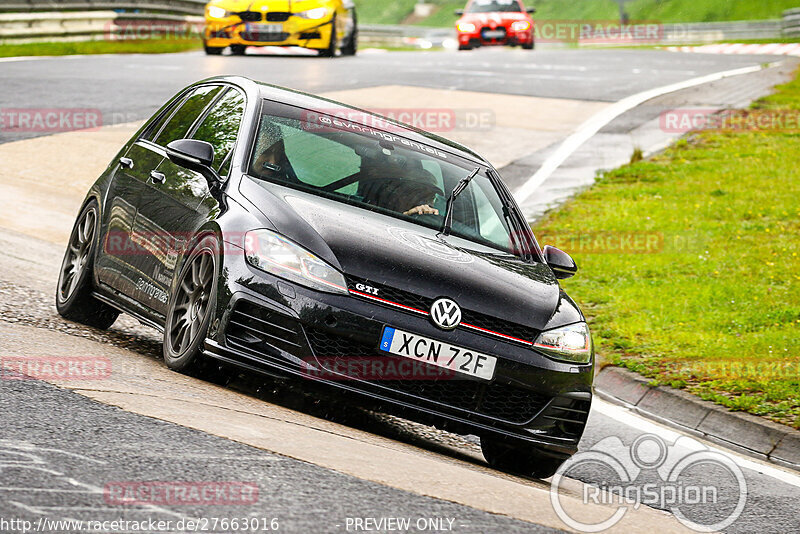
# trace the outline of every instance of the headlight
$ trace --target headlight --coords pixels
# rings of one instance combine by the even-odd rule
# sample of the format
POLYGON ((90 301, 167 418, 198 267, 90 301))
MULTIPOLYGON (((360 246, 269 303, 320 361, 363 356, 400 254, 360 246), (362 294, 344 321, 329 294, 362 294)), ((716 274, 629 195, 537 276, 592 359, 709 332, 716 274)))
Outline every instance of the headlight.
POLYGON ((311 253, 277 233, 267 230, 257 230, 248 232, 245 236, 245 251, 247 263, 259 269, 310 288, 328 292, 348 294, 346 283, 343 275, 333 267, 311 253))
POLYGON ((209 6, 208 11, 208 16, 211 18, 217 18, 219 19, 228 17, 231 13, 223 8, 216 6, 209 6))
POLYGON ((324 7, 320 7, 312 9, 305 11, 296 13, 295 15, 304 18, 312 20, 317 20, 325 18, 328 14, 328 9, 324 7))
POLYGON ((462 32, 470 33, 475 31, 476 27, 475 24, 471 23, 460 23, 457 25, 457 29, 462 32))
POLYGON ((586 323, 578 323, 542 332, 533 345, 546 354, 558 359, 581 363, 589 363, 592 353, 592 342, 590 333, 586 323))
POLYGON ((516 32, 528 30, 530 27, 530 23, 527 21, 522 20, 524 21, 516 21, 512 24, 511 29, 516 32))

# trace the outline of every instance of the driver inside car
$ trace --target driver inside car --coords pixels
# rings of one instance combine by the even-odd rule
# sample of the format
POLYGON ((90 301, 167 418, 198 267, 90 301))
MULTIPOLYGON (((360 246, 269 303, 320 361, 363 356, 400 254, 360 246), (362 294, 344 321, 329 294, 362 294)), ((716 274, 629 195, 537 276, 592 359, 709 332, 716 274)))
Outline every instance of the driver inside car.
POLYGON ((268 178, 281 178, 296 182, 298 181, 297 175, 287 157, 284 142, 282 139, 274 143, 268 148, 262 151, 255 161, 254 169, 261 177, 268 178))
POLYGON ((443 195, 443 191, 439 188, 433 175, 425 170, 420 169, 411 171, 406 170, 402 172, 402 177, 386 177, 384 173, 379 171, 369 173, 370 178, 362 179, 360 193, 367 203, 405 215, 439 215, 439 210, 433 206, 437 195, 443 195))

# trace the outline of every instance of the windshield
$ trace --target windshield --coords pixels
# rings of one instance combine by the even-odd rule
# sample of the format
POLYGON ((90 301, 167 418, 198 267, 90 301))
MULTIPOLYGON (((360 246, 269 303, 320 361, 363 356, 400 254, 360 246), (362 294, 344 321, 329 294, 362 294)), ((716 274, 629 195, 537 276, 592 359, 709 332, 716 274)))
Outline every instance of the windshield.
POLYGON ((523 11, 517 0, 473 0, 467 9, 466 13, 481 13, 504 12, 521 12, 523 11))
MULTIPOLYGON (((442 228, 446 213, 447 199, 458 182, 470 174, 477 166, 450 154, 388 132, 399 129, 389 123, 381 130, 318 113, 265 101, 250 162, 249 176, 292 187, 434 229, 442 228)), ((480 167, 479 172, 453 204, 451 233, 464 239, 510 253, 517 251, 501 199, 487 175, 487 169, 480 167)))

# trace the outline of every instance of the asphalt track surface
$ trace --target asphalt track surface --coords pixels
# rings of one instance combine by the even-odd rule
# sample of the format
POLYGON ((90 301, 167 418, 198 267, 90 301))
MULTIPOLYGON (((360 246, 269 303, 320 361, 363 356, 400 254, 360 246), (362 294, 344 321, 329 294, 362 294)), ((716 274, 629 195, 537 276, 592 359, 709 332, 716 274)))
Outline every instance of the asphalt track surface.
MULTIPOLYGON (((120 512, 102 501, 102 487, 110 480, 254 480, 260 489, 258 516, 278 517, 285 531, 347 531, 346 517, 453 518, 455 532, 546 531, 545 527, 379 484, 163 421, 130 413, 48 384, 29 380, 0 382, 0 518, 115 518, 120 512)), ((207 57, 196 53, 156 56, 91 56, 0 63, 0 108, 100 108, 106 125, 144 119, 180 88, 195 80, 219 74, 238 74, 311 92, 326 92, 396 84, 434 88, 611 102, 642 91, 710 73, 761 63, 775 58, 670 53, 655 51, 536 51, 481 50, 476 53, 395 53, 323 60, 307 57, 207 57)), ((727 451, 740 467, 746 483, 746 504, 737 521, 723 529, 729 532, 790 532, 800 530, 796 505, 800 492, 800 476, 727 451)), ((669 445, 681 434, 637 417, 621 408, 597 402, 580 449, 588 451, 607 438, 618 438, 627 447, 643 435, 656 436, 669 445)), ((35 302, 41 301, 47 321, 32 325, 71 332, 54 316, 44 277, 25 283, 26 253, 0 261, 1 296, 7 308, 0 310, 0 321, 13 327, 21 290, 35 302)), ((369 420, 357 424, 377 434, 411 442, 447 462, 459 456, 457 446, 440 448, 436 438, 414 438, 415 427, 400 436, 369 420)), ((713 485, 728 498, 740 489, 737 482, 713 465, 696 467, 689 479, 699 486, 713 485)), ((166 507, 157 509, 123 509, 124 517, 160 516, 171 518, 211 515, 207 509, 166 507)), ((578 480, 601 486, 609 477, 603 467, 585 465, 570 473, 578 480)), ((708 524, 725 517, 725 505, 692 508, 691 519, 708 524)), ((130 359, 142 358, 154 341, 154 334, 136 332, 131 336, 130 359)), ((60 253, 58 246, 30 241, 43 265, 58 264, 60 253)), ((222 506, 212 510, 215 516, 253 515, 254 511, 222 506)), ((664 487, 660 475, 644 468, 636 480, 664 487)), ((0 132, 0 143, 45 134, 33 133, 7 135, 0 132)), ((328 417, 318 411, 300 408, 316 417, 328 417)), ((20 236, 11 236, 3 245, 17 243, 20 236)), ((675 450, 692 450, 694 443, 675 450)), ((7 336, 0 346, 14 342, 7 336)))
MULTIPOLYGON (((262 81, 313 93, 318 93, 387 85, 401 85, 515 95, 613 102, 639 92, 704 75, 775 60, 775 56, 748 56, 692 54, 629 50, 534 51, 488 49, 467 53, 427 52, 405 52, 365 55, 324 60, 310 56, 285 56, 261 55, 208 57, 200 53, 157 55, 129 55, 81 56, 0 63, 0 108, 95 108, 102 111, 105 125, 148 118, 167 99, 189 83, 211 76, 227 74, 243 75, 262 81)), ((7 135, 0 132, 0 143, 38 134, 34 133, 7 135)))

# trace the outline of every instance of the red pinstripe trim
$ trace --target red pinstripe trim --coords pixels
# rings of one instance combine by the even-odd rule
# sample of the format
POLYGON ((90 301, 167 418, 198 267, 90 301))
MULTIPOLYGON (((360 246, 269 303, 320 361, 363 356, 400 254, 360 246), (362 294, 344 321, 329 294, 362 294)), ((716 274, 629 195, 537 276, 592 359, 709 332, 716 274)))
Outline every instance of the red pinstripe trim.
MULTIPOLYGON (((348 291, 352 294, 365 298, 386 304, 418 313, 426 316, 430 315, 429 312, 408 306, 392 301, 350 289, 348 291)), ((533 342, 507 335, 467 323, 462 322, 459 326, 461 326, 506 339, 529 346, 533 345, 533 342)))
POLYGON ((354 290, 350 289, 349 292, 356 295, 373 300, 411 311, 424 315, 429 315, 429 313, 421 310, 398 303, 377 297, 364 293, 354 290))
POLYGON ((533 342, 528 341, 518 338, 499 333, 494 331, 475 326, 467 323, 461 323, 459 325, 497 336, 527 345, 533 345, 533 342))

